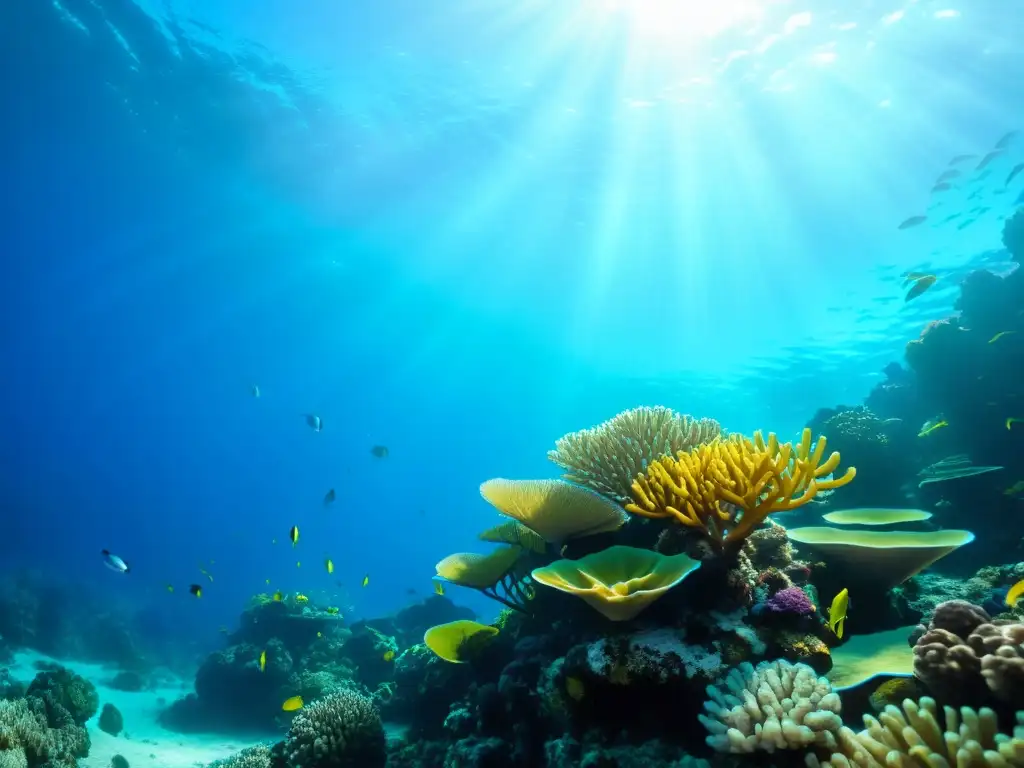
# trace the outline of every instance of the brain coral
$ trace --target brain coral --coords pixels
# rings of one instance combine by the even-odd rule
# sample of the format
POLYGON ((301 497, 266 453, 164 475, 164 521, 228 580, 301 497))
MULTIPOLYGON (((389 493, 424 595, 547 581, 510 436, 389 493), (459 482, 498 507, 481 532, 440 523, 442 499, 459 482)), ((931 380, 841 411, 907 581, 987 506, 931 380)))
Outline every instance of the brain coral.
POLYGON ((284 746, 291 768, 383 768, 386 762, 386 740, 381 718, 371 699, 352 689, 344 690, 317 701, 300 712, 293 721, 284 746))
POLYGON ((840 699, 826 679, 820 678, 809 666, 780 661, 764 662, 755 667, 746 662, 731 671, 721 684, 706 688, 710 699, 704 703, 707 714, 698 717, 708 731, 707 744, 719 752, 744 753, 813 747, 836 749, 836 735, 842 726, 840 699))

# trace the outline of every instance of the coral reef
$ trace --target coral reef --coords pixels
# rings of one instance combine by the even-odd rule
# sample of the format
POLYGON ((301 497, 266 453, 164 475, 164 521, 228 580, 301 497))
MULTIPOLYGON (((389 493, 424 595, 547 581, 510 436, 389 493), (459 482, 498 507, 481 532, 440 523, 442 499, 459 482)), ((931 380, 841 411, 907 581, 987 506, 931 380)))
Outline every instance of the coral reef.
POLYGON ((369 698, 350 690, 337 693, 315 702, 303 710, 293 721, 283 748, 291 768, 383 768, 386 762, 385 735, 379 713, 369 698))
POLYGON ((98 726, 100 730, 117 737, 124 729, 124 723, 122 714, 114 705, 108 702, 104 704, 99 717, 98 726))
POLYGON ((805 665, 778 661, 761 663, 755 668, 747 662, 731 671, 720 686, 708 686, 709 701, 704 705, 707 713, 698 719, 710 733, 707 744, 718 752, 747 753, 758 751, 773 752, 778 749, 801 749, 813 746, 832 749, 836 746, 836 734, 843 724, 840 716, 841 702, 827 681, 805 665))

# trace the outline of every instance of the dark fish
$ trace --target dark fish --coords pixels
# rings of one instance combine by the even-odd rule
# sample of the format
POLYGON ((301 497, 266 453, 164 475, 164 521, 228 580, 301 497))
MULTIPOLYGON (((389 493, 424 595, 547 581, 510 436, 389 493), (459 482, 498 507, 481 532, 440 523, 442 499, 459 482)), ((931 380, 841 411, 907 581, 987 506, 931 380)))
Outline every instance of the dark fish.
POLYGON ((957 231, 961 231, 966 228, 970 225, 974 223, 975 219, 974 218, 970 218, 960 223, 957 227, 957 231))
POLYGON ((316 432, 322 432, 322 419, 318 416, 314 414, 305 414, 305 420, 308 426, 316 432))
POLYGON ((914 285, 910 289, 905 298, 907 302, 921 295, 936 282, 937 278, 935 275, 924 275, 915 281, 914 285))
POLYGON ((328 505, 334 502, 336 498, 336 494, 335 489, 331 488, 325 495, 323 501, 324 505, 328 505))
POLYGON ((984 169, 991 161, 1003 154, 1005 150, 1001 149, 995 149, 984 156, 975 169, 977 171, 984 169))
POLYGON ((956 212, 949 215, 944 219, 942 223, 946 223, 960 217, 962 214, 962 212, 956 212))
POLYGON ((202 587, 197 584, 191 584, 189 590, 189 592, 194 596, 198 598, 202 597, 202 587))
POLYGON ((926 221, 927 217, 923 215, 916 216, 913 216, 903 221, 897 228, 901 230, 907 229, 918 226, 926 221))
POLYGON ((101 553, 104 561, 104 565, 113 571, 120 573, 127 573, 130 569, 123 559, 116 555, 112 554, 109 550, 103 549, 101 553))
POLYGON ((1020 135, 1020 131, 1014 130, 1004 135, 995 145, 996 149, 1004 149, 1020 135))
POLYGON ((954 157, 949 161, 948 165, 954 165, 974 159, 978 156, 970 154, 962 154, 954 157))
POLYGON ((932 193, 948 191, 952 188, 950 184, 946 182, 942 182, 934 185, 931 191, 932 193))
POLYGON ((958 177, 962 175, 962 171, 955 169, 951 169, 944 172, 940 175, 936 181, 936 184, 940 184, 942 183, 958 177))
POLYGON ((377 445, 372 447, 370 451, 372 455, 378 458, 385 458, 389 456, 389 450, 387 446, 377 445))
POLYGON ((299 530, 297 526, 292 526, 289 531, 289 537, 294 548, 299 540, 299 530))
POLYGON ((1010 172, 1004 184, 1009 185, 1012 180, 1019 174, 1024 170, 1024 163, 1017 163, 1010 172))

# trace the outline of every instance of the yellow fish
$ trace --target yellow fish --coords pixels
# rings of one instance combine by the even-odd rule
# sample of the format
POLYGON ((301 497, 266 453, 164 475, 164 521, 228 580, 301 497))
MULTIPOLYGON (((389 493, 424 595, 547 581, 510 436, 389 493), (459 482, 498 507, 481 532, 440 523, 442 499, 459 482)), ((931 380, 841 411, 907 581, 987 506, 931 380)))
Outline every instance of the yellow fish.
POLYGON ((308 597, 301 593, 295 594, 295 600, 300 603, 307 603, 309 599, 308 597))
POLYGON ((293 547, 296 546, 299 539, 299 530, 297 526, 292 526, 289 532, 289 536, 293 547))
POLYGON ((828 625, 840 640, 843 634, 844 623, 847 615, 848 601, 848 591, 845 587, 835 596, 828 611, 829 617, 828 625))
POLYGON ((296 564, 296 566, 300 568, 301 566, 301 561, 297 561, 296 564))
POLYGON ((1020 418, 1012 417, 1006 418, 1005 425, 1007 430, 1010 430, 1013 423, 1020 422, 1024 421, 1024 419, 1020 418))
POLYGON ((1024 489, 1024 480, 1020 480, 1015 483, 1004 491, 1004 495, 1013 496, 1021 493, 1024 489))
POLYGON ((324 637, 323 636, 322 632, 320 631, 317 632, 317 637, 320 638, 324 637))
POLYGON ((328 573, 331 574, 334 572, 334 565, 332 560, 329 557, 325 562, 325 566, 328 573))
POLYGON ((282 710, 287 712, 296 711, 302 708, 304 704, 303 700, 301 696, 293 696, 284 701, 282 705, 282 710))
POLYGON ((366 575, 365 575, 362 581, 362 587, 367 587, 369 583, 369 574, 368 574, 366 575))
POLYGON ((269 578, 265 580, 265 584, 268 585, 270 584, 270 580, 269 578))
POLYGON ((330 615, 336 615, 339 613, 339 609, 336 607, 331 606, 333 607, 327 607, 324 611, 330 615))
POLYGON ((267 655, 265 650, 263 650, 260 655, 259 660, 259 670, 264 673, 266 666, 267 655))
POLYGON ((444 596, 445 592, 444 586, 443 582, 439 581, 434 581, 434 593, 440 596, 444 596))
POLYGON ((926 423, 917 437, 924 437, 941 428, 948 426, 948 422, 944 419, 933 423, 926 423))
POLYGON ((174 589, 173 585, 167 583, 166 588, 168 592, 173 593, 174 589))
POLYGON ((578 702, 584 698, 585 690, 583 682, 578 678, 569 676, 565 678, 566 689, 566 693, 574 700, 578 702))
POLYGON ((280 591, 276 591, 273 595, 273 599, 275 602, 279 602, 283 600, 283 593, 280 591))
POLYGON ((386 662, 391 662, 395 657, 395 651, 390 649, 384 653, 382 658, 386 662))
POLYGON ((1014 331, 1002 331, 995 334, 987 343, 992 344, 1004 336, 1015 333, 1014 331))
POLYGON ((1014 584, 1009 590, 1006 596, 1005 601, 1006 605, 1012 608, 1017 606, 1018 601, 1024 593, 1024 578, 1014 584))

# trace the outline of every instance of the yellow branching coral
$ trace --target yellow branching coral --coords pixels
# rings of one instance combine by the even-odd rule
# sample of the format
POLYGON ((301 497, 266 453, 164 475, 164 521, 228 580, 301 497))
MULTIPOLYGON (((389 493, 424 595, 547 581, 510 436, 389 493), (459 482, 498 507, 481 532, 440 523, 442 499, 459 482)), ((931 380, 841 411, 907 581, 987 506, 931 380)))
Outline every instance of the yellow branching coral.
POLYGON ((772 513, 792 510, 811 502, 817 493, 846 485, 856 476, 853 466, 840 478, 830 477, 840 463, 840 453, 834 452, 823 461, 827 442, 823 436, 813 442, 810 429, 804 429, 799 445, 780 444, 774 433, 765 441, 759 431, 751 439, 735 435, 700 446, 688 452, 679 452, 675 457, 665 456, 651 463, 645 475, 638 475, 631 487, 632 502, 625 505, 627 512, 653 518, 671 518, 686 526, 704 529, 711 538, 720 543, 742 541, 772 513))
POLYGON ((698 419, 677 413, 668 407, 638 407, 625 411, 595 427, 568 434, 557 441, 556 448, 548 453, 548 459, 567 471, 563 479, 586 486, 619 503, 624 503, 630 500, 629 489, 635 477, 645 471, 651 462, 663 456, 672 456, 718 438, 722 431, 719 423, 712 419, 698 419))

